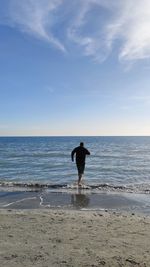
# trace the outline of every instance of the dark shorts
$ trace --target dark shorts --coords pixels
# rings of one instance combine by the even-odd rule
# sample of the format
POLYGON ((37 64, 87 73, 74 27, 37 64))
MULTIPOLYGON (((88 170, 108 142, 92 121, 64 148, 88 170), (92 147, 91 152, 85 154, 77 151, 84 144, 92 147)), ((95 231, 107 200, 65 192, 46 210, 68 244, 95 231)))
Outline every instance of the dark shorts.
POLYGON ((78 163, 77 161, 76 166, 77 164, 78 174, 84 174, 85 164, 86 163, 78 163))

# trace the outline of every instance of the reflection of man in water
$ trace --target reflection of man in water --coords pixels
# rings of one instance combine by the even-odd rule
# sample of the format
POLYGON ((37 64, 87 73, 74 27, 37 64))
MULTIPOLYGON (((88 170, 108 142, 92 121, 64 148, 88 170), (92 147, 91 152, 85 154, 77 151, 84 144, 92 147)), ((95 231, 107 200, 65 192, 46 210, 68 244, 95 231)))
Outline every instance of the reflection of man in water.
POLYGON ((88 207, 90 200, 88 196, 84 194, 81 194, 80 192, 77 194, 72 194, 71 197, 71 203, 74 207, 79 208, 83 208, 88 207))
POLYGON ((81 180, 82 176, 84 173, 85 165, 85 161, 86 155, 90 155, 90 153, 85 147, 84 149, 84 144, 82 141, 80 144, 80 146, 79 146, 74 149, 73 150, 71 154, 72 161, 74 161, 74 154, 76 154, 76 163, 78 171, 78 185, 81 185, 81 180))

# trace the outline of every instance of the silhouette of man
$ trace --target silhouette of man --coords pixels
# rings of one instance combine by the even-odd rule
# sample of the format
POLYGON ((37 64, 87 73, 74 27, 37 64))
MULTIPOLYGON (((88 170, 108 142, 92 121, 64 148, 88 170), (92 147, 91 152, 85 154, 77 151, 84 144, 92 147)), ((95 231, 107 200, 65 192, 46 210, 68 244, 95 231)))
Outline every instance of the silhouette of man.
POLYGON ((90 155, 90 152, 84 147, 84 143, 82 142, 79 144, 81 145, 73 149, 72 153, 71 154, 72 161, 74 161, 74 154, 76 154, 76 164, 78 172, 78 185, 81 185, 81 180, 83 173, 84 175, 85 163, 86 155, 90 155))

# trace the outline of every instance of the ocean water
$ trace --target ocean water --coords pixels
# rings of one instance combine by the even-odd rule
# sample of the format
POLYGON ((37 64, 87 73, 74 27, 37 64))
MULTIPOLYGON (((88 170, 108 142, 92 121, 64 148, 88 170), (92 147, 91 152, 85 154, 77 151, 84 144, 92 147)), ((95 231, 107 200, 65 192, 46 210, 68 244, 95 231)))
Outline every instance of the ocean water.
POLYGON ((0 184, 15 183, 29 183, 45 185, 72 185, 77 179, 77 174, 76 165, 71 160, 71 152, 74 147, 78 146, 81 141, 85 142, 85 146, 92 154, 86 158, 86 165, 84 179, 86 184, 94 188, 129 188, 133 190, 143 191, 149 193, 150 189, 150 137, 0 137, 0 184))

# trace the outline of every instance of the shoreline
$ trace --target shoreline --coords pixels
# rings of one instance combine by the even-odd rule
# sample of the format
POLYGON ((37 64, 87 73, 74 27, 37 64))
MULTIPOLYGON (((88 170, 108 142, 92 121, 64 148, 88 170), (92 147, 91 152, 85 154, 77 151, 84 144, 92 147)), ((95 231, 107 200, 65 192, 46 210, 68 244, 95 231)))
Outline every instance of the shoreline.
POLYGON ((95 210, 100 211, 104 210, 111 211, 122 212, 127 211, 135 213, 139 213, 150 215, 150 195, 148 194, 137 193, 115 192, 108 192, 104 191, 98 192, 93 192, 83 189, 78 188, 69 190, 64 189, 60 191, 58 190, 51 190, 21 191, 17 190, 15 191, 10 188, 9 191, 0 191, 0 209, 47 209, 80 210, 95 210))
POLYGON ((0 234, 1 238, 0 247, 0 261, 2 266, 8 267, 37 266, 47 267, 51 266, 56 267, 97 267, 101 266, 110 267, 117 267, 124 266, 129 267, 133 266, 148 267, 150 260, 150 250, 149 246, 150 234, 150 217, 140 216, 136 214, 134 215, 128 212, 109 212, 72 210, 50 209, 36 209, 24 210, 0 209, 0 234))

